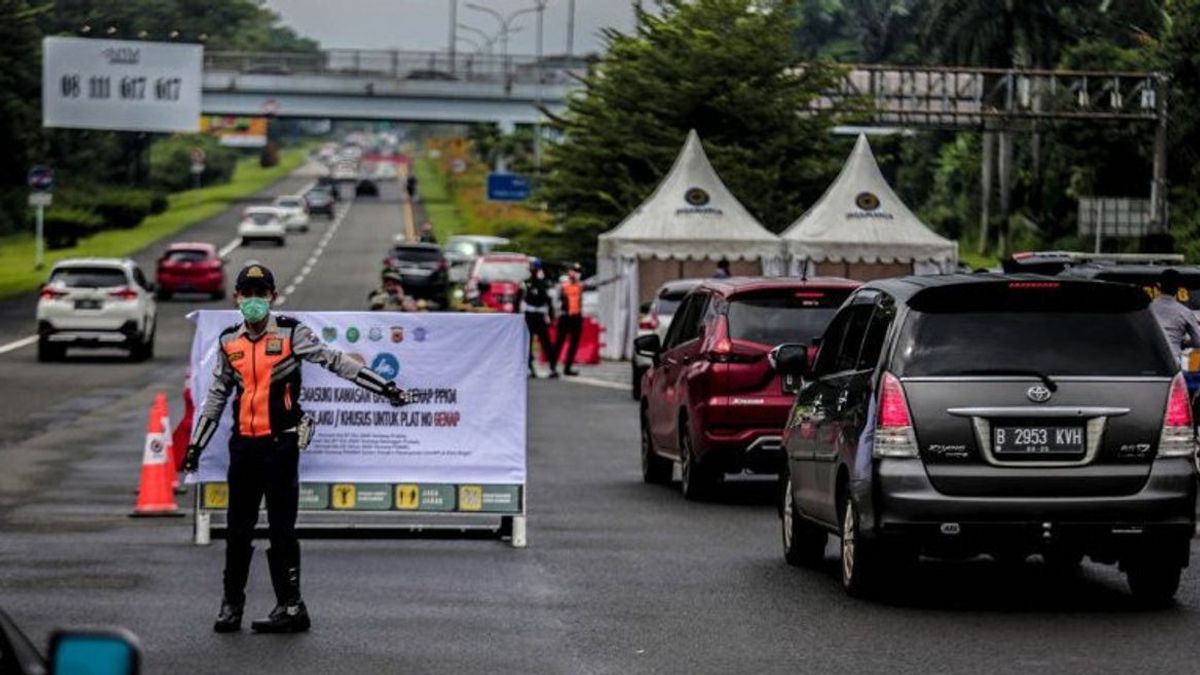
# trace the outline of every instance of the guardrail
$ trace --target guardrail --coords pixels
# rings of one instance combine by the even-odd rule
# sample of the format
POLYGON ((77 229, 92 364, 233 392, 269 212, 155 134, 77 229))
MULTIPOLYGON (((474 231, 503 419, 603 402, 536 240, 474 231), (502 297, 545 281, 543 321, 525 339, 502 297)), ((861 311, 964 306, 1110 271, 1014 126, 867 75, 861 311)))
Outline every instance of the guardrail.
POLYGON ((542 84, 568 84, 586 76, 590 63, 582 57, 543 57, 540 69, 537 57, 525 55, 502 56, 483 54, 456 53, 452 59, 446 52, 419 52, 415 51, 330 49, 311 53, 223 51, 206 52, 204 62, 205 71, 281 76, 294 75, 332 75, 410 80, 488 82, 508 84, 537 84, 540 74, 542 84))

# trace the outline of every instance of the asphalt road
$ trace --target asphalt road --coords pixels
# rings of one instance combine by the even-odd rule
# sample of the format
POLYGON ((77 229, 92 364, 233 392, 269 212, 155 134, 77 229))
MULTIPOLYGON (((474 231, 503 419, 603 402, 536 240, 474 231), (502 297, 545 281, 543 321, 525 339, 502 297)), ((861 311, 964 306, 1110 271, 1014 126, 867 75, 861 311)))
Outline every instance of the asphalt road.
MULTIPOLYGON (((121 624, 140 635, 146 652, 147 672, 456 673, 741 673, 1194 672, 1200 653, 1200 592, 1195 571, 1187 572, 1175 607, 1152 611, 1136 610, 1114 569, 1088 564, 1079 580, 1059 581, 1034 561, 1012 569, 979 561, 925 563, 884 601, 865 602, 848 599, 839 588, 831 546, 825 571, 791 569, 782 561, 770 485, 735 484, 718 503, 686 503, 674 488, 643 485, 638 474, 636 408, 625 392, 559 380, 530 382, 530 548, 519 550, 488 540, 404 539, 318 539, 303 542, 305 595, 315 624, 311 633, 297 636, 214 635, 210 628, 219 601, 222 546, 194 547, 187 520, 130 520, 147 408, 156 390, 168 390, 176 401, 191 330, 182 316, 197 304, 185 301, 165 306, 158 359, 147 365, 95 358, 45 366, 35 363, 32 348, 0 355, 2 410, 0 604, 41 644, 55 625, 78 623, 121 624)), ((379 200, 358 200, 313 264, 323 229, 291 240, 286 248, 237 251, 235 263, 253 256, 275 267, 284 286, 311 265, 284 305, 296 309, 359 309, 375 279, 380 255, 400 225, 397 190, 389 185, 379 200)), ((264 615, 273 602, 262 555, 255 559, 248 612, 264 615)), ((218 221, 199 226, 188 238, 226 237, 233 226, 218 221)), ((2 328, 19 336, 32 322, 26 315, 23 326, 2 328)))

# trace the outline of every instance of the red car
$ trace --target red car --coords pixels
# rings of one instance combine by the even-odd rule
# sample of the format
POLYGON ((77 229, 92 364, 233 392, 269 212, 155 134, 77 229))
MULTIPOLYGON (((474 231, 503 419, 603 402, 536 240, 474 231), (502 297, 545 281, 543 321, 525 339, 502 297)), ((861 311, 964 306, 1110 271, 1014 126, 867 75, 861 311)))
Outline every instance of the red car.
POLYGON ((682 491, 689 500, 709 497, 727 473, 778 473, 783 466, 781 435, 799 383, 783 379, 771 366, 767 355, 776 346, 787 343, 809 344, 821 336, 838 308, 859 283, 840 278, 733 278, 707 280, 688 294, 678 308, 664 338, 652 333, 635 339, 636 352, 653 360, 641 383, 641 456, 644 481, 652 483, 670 482, 674 462, 681 463, 682 491))
POLYGON ((465 289, 465 296, 468 303, 485 306, 495 311, 512 313, 520 310, 516 305, 521 286, 529 277, 530 258, 524 254, 512 253, 493 253, 478 257, 471 267, 465 289))
POLYGON ((171 244, 158 261, 156 277, 158 298, 167 299, 176 293, 206 293, 217 299, 224 299, 226 292, 226 283, 224 265, 213 244, 190 242, 171 244))

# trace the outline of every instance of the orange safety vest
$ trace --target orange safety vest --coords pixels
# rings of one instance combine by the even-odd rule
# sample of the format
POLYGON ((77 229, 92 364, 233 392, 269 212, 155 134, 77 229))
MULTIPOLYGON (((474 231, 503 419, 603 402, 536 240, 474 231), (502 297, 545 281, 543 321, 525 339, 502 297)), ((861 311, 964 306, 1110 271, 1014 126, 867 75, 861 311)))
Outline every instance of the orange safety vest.
POLYGON ((234 418, 237 434, 243 437, 263 437, 294 427, 299 421, 300 411, 297 401, 300 385, 300 364, 292 349, 292 328, 295 321, 285 317, 277 317, 266 333, 253 340, 242 330, 231 330, 222 335, 221 347, 238 381, 239 389, 235 402, 234 418))
POLYGON ((577 282, 571 282, 569 281, 562 284, 561 290, 562 292, 564 314, 568 316, 578 316, 582 314, 582 297, 584 290, 584 284, 577 282))

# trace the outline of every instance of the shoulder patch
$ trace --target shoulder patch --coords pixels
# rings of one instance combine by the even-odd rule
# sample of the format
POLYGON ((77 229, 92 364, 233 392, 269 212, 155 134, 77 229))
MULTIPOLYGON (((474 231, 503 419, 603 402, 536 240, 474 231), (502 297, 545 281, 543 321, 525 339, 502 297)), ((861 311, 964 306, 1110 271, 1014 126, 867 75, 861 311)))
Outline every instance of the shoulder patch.
POLYGON ((301 323, 295 318, 290 316, 277 314, 275 316, 276 324, 281 327, 293 328, 301 323))

